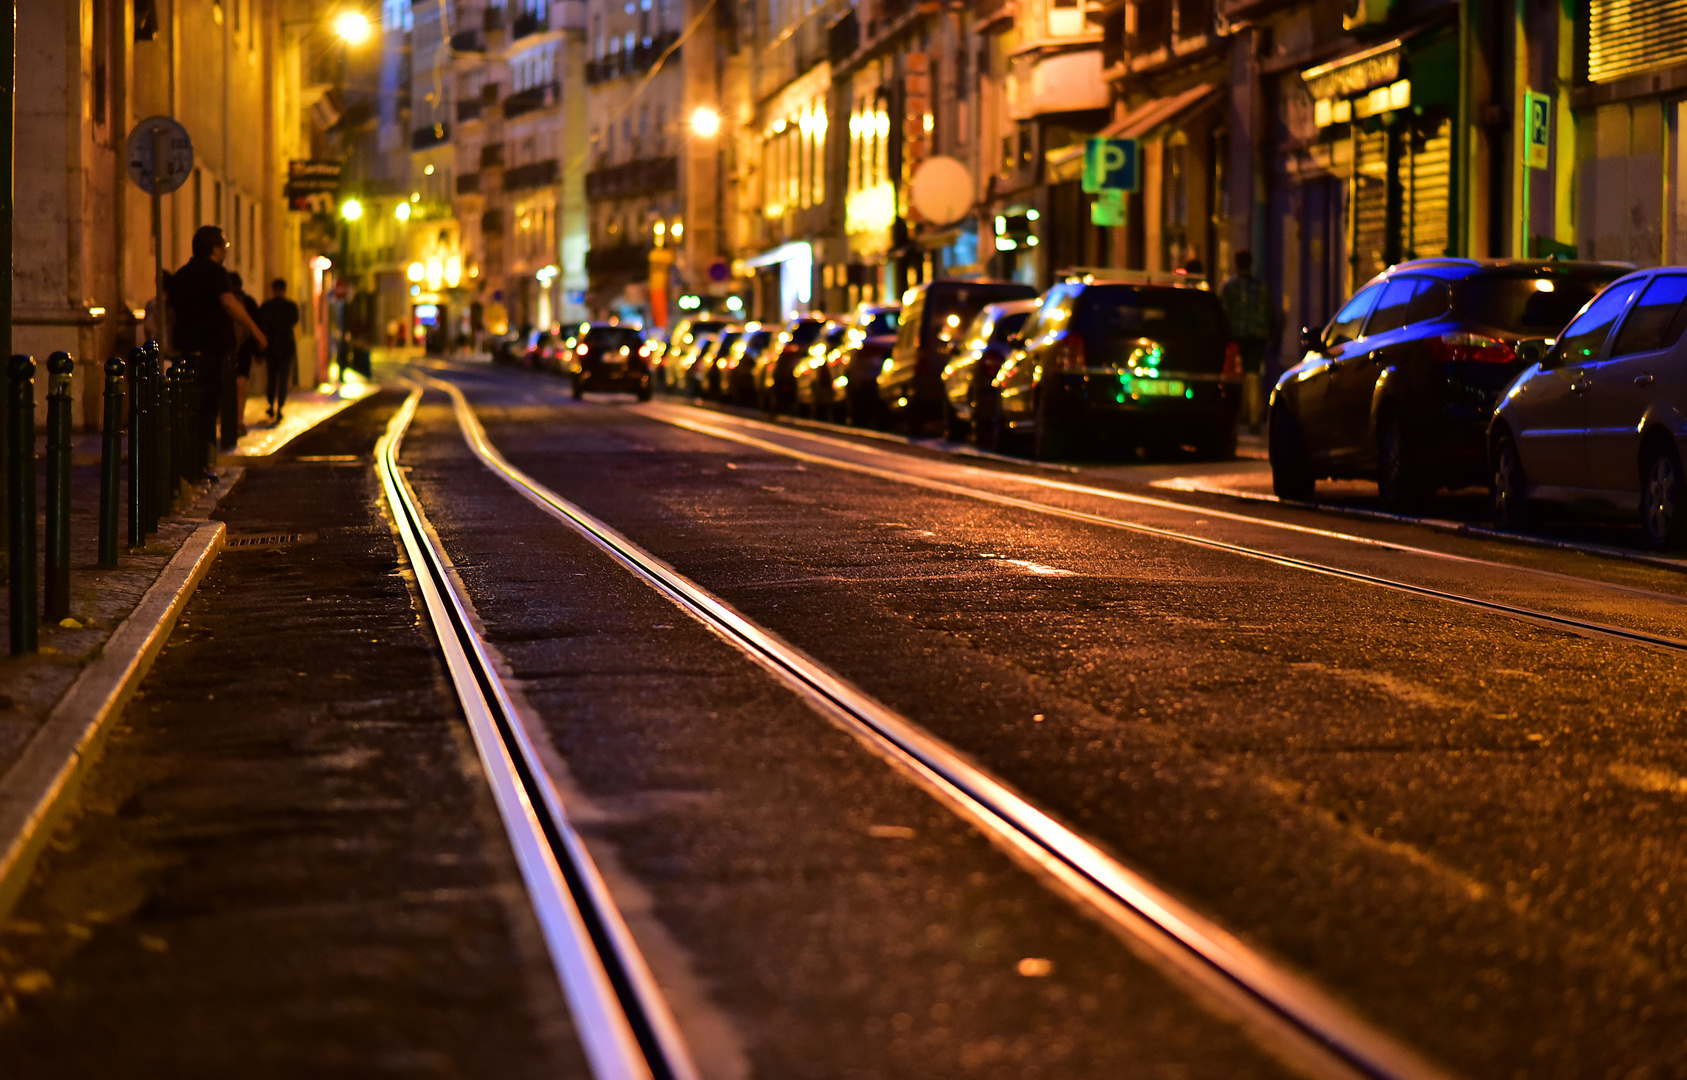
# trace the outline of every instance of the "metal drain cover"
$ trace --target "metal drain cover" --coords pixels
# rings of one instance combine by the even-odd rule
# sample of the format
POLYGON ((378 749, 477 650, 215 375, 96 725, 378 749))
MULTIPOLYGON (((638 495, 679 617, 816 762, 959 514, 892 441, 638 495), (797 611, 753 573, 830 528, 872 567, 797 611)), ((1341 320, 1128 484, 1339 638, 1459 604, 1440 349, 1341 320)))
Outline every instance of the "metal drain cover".
POLYGON ((265 533, 263 534, 229 534, 225 539, 225 544, 231 548, 281 547, 314 542, 317 538, 315 533, 265 533))

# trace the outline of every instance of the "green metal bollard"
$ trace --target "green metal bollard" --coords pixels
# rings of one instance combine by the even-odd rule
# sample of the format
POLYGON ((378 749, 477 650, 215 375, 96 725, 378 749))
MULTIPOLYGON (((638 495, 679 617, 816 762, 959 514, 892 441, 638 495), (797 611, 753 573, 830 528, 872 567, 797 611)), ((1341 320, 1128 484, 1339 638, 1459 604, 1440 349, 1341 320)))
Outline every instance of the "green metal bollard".
POLYGON ((118 563, 118 541, 121 504, 123 411, 125 392, 125 364, 121 358, 112 357, 105 363, 104 411, 102 438, 98 566, 103 569, 114 569, 118 563))
POLYGON ((47 364, 49 376, 47 404, 45 563, 44 603, 47 622, 56 624, 70 615, 70 530, 72 451, 72 383, 75 364, 69 353, 61 351, 50 354, 47 364))
POLYGON ((38 620, 36 559, 34 409, 34 359, 28 355, 15 355, 10 360, 7 403, 9 447, 8 484, 11 496, 8 507, 9 626, 11 651, 14 656, 38 651, 38 620))
POLYGON ((151 421, 146 378, 148 355, 143 346, 131 349, 129 365, 130 389, 128 484, 128 543, 131 548, 140 548, 145 543, 147 512, 150 503, 146 462, 146 430, 151 421))

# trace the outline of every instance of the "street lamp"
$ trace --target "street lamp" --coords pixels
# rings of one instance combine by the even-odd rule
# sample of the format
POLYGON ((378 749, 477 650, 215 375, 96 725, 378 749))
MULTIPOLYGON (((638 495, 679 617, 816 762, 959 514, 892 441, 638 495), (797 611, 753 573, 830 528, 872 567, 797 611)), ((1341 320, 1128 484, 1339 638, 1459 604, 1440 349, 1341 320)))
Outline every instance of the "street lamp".
POLYGON ((351 198, 344 201, 341 205, 340 212, 342 217, 348 222, 357 221, 362 217, 363 209, 361 202, 355 198, 351 198))
POLYGON ((719 113, 712 108, 705 106, 700 106, 693 112, 690 122, 692 130, 696 135, 706 138, 712 138, 720 132, 721 121, 719 113))
POLYGON ((368 18, 359 11, 347 10, 336 16, 333 25, 336 34, 349 45, 360 45, 371 36, 371 27, 368 18))

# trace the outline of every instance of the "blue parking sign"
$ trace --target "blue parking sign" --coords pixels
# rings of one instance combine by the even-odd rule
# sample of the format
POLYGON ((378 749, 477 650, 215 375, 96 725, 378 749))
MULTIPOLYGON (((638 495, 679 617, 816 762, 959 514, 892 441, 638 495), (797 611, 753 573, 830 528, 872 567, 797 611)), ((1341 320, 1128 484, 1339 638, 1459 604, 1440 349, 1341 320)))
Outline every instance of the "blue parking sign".
POLYGON ((1140 189, 1138 141, 1132 138, 1103 138, 1095 137, 1087 140, 1085 147, 1084 164, 1081 186, 1085 193, 1096 193, 1106 190, 1115 190, 1134 193, 1140 189))

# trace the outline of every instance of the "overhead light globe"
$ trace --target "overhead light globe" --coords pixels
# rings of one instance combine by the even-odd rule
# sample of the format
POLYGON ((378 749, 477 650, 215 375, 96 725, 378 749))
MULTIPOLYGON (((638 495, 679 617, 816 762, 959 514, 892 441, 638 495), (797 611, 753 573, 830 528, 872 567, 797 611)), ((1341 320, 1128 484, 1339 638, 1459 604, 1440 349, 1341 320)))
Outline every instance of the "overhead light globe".
POLYGON ((359 200, 353 198, 345 200, 341 205, 340 212, 342 217, 348 221, 356 221, 360 219, 363 213, 363 206, 359 200))
POLYGON ((700 106, 693 112, 690 122, 693 133, 701 137, 712 138, 719 133, 721 125, 721 118, 717 111, 707 106, 700 106))
POLYGON ((367 17, 359 11, 346 10, 340 13, 333 21, 334 32, 349 45, 360 45, 371 36, 371 26, 367 17))

